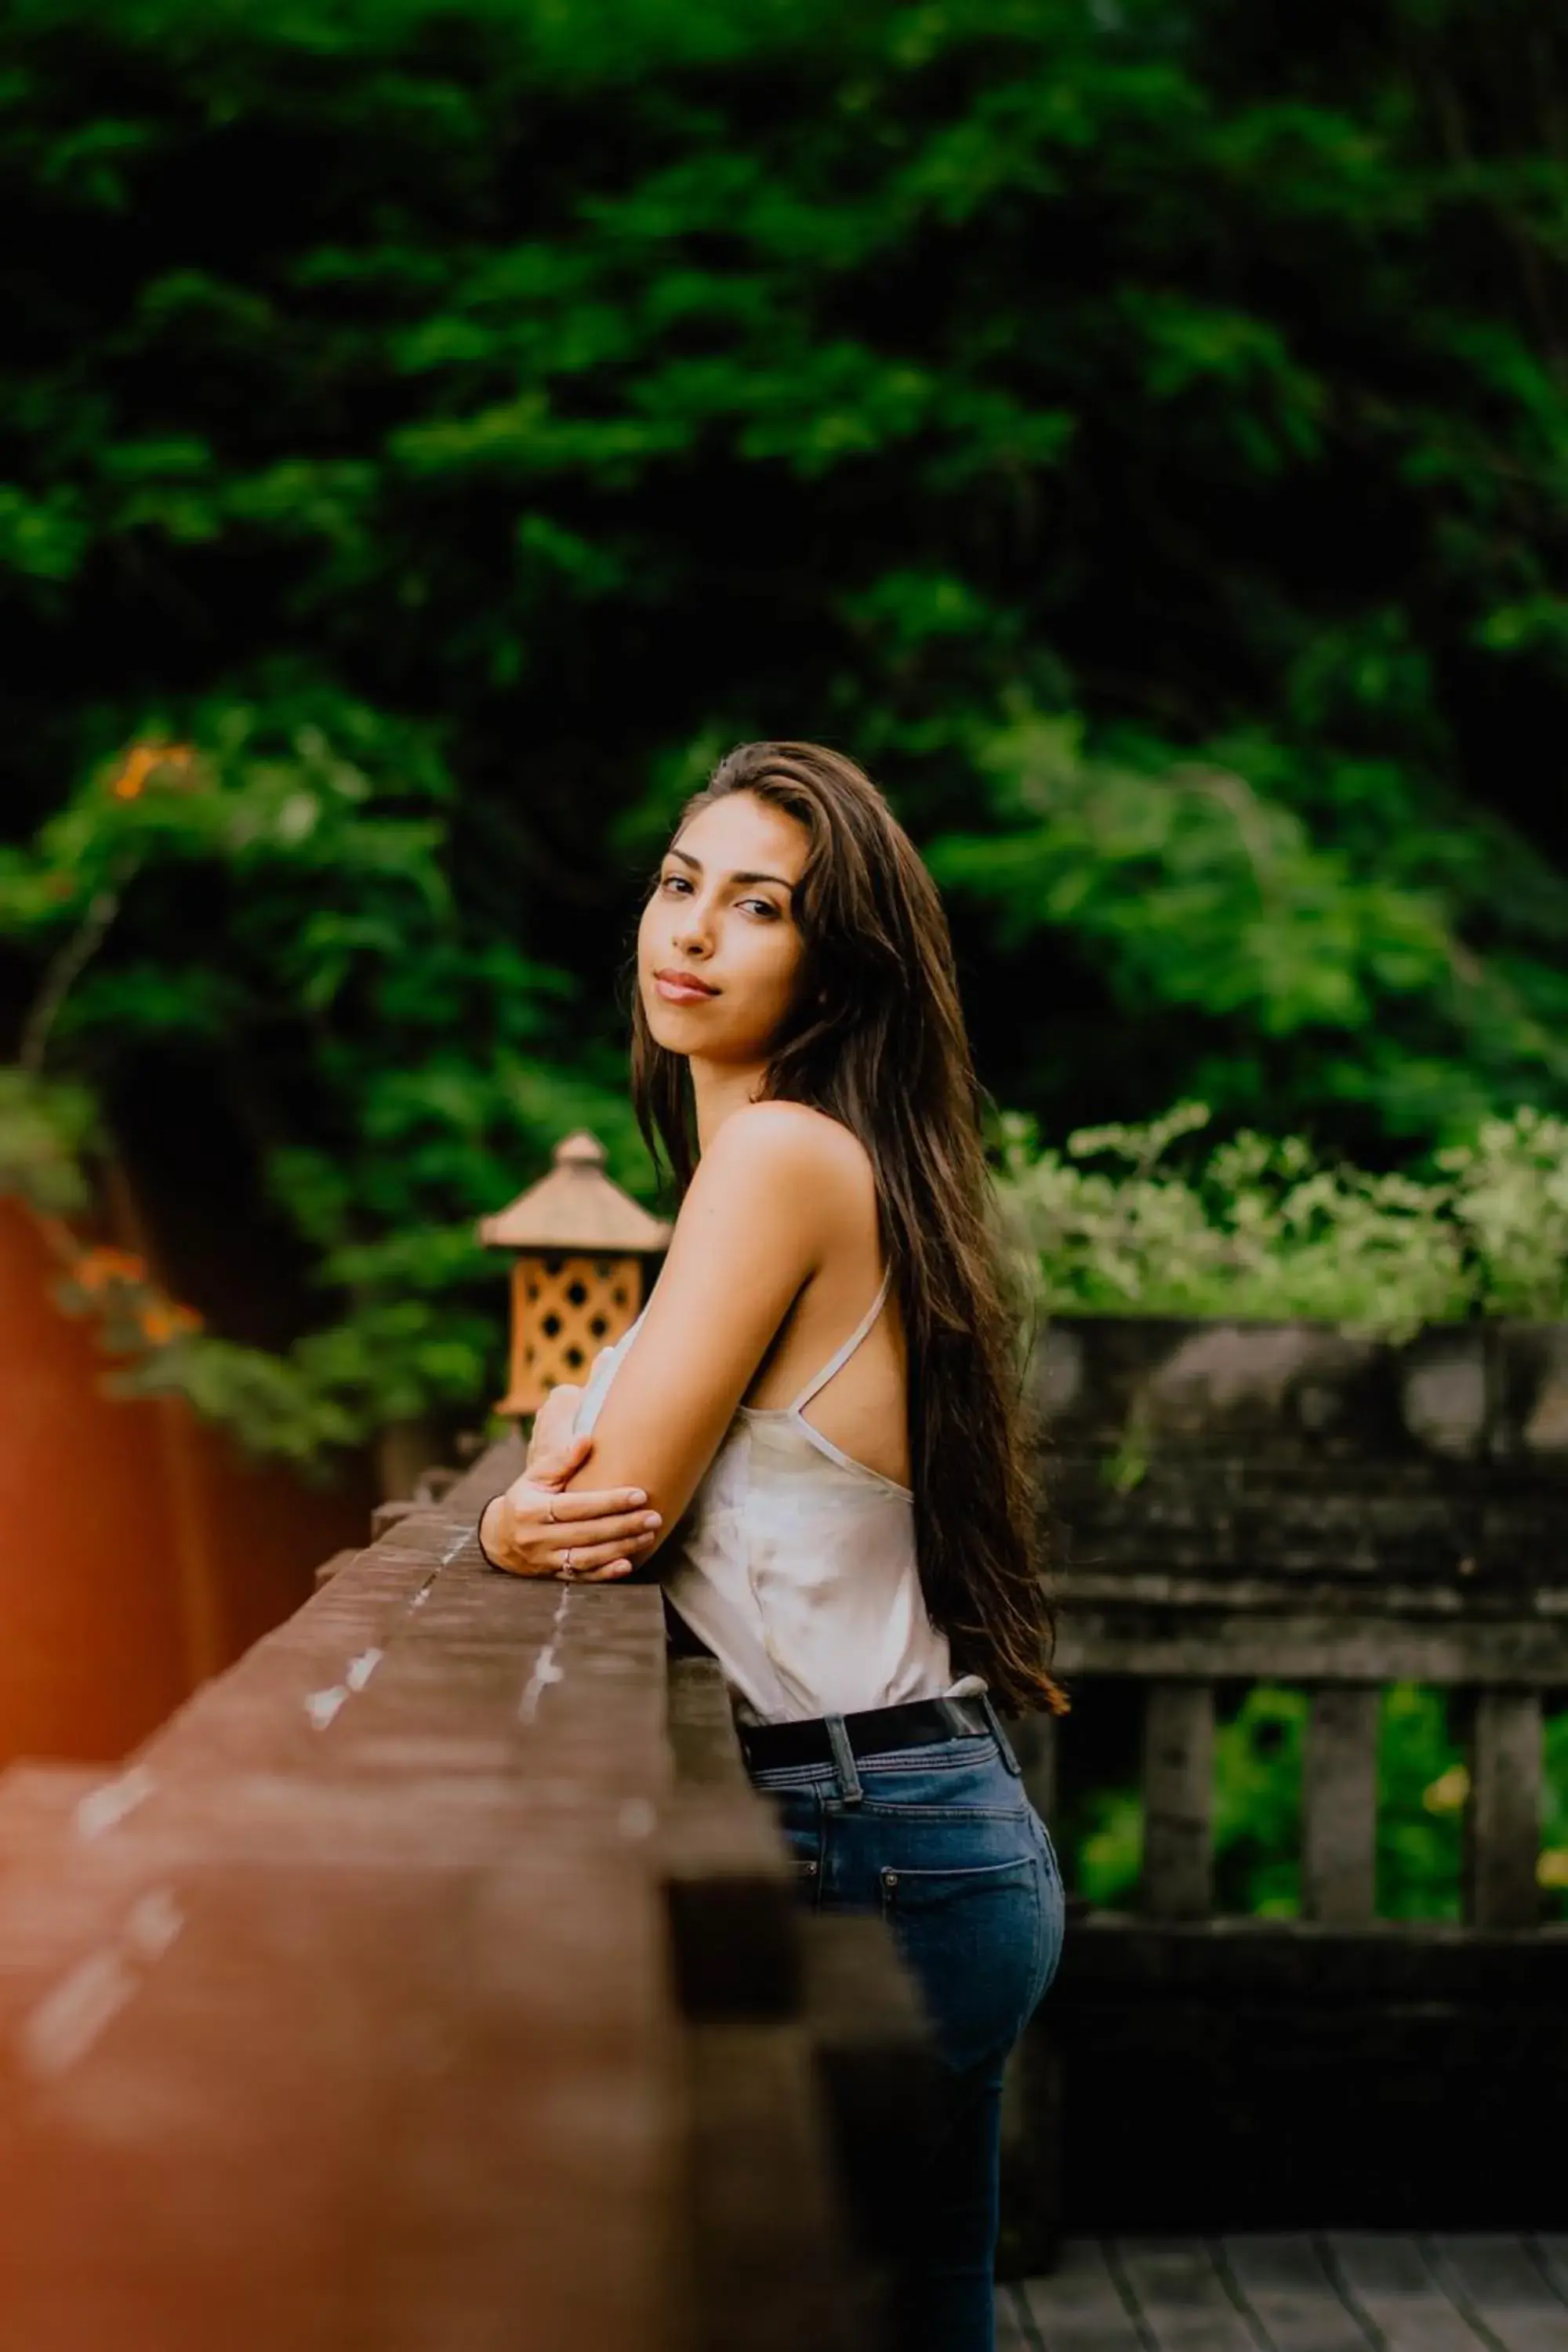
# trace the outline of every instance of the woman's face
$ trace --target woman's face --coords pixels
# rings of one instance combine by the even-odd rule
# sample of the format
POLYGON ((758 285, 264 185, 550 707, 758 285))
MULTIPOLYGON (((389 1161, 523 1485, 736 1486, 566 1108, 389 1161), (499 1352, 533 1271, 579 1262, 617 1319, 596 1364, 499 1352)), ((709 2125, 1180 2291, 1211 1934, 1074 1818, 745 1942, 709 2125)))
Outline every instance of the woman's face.
POLYGON ((638 984, 645 1014, 656 1043, 673 1052, 724 1063, 751 1064, 764 1062, 792 1008, 804 957, 804 943, 792 911, 792 893, 806 865, 809 836, 801 822, 744 791, 731 793, 698 813, 664 855, 658 880, 642 915, 638 937, 638 984), (700 985, 680 987, 680 974, 700 985))

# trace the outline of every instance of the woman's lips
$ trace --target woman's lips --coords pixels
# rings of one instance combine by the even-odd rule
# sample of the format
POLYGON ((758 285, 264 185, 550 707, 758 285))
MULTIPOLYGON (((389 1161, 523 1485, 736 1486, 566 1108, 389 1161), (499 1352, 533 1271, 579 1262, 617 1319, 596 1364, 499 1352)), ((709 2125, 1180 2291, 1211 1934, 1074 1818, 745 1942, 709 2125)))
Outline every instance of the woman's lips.
POLYGON ((710 1001, 718 992, 706 988, 681 982, 656 974, 654 983, 659 994, 668 1002, 689 1004, 710 1001))

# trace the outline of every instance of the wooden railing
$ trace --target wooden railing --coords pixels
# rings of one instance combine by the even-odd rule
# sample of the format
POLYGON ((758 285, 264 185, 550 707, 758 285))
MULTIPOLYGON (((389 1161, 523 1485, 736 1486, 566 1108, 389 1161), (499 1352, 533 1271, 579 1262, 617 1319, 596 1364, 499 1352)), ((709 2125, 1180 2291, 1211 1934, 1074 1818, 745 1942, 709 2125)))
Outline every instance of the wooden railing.
MULTIPOLYGON (((900 2150, 918 2144, 931 2060, 879 1922, 805 1915, 768 1812, 746 1785, 716 1668, 668 1657, 658 1588, 535 1584, 487 1571, 471 1540, 476 1508, 518 1465, 509 1448, 387 1511, 369 1548, 328 1562, 317 1596, 112 1771, 19 1765, 0 1777, 0 2301, 7 2342, 60 2352, 440 2347, 866 2352, 882 2339, 900 2150)), ((1568 1687, 1568 1486, 1549 1348, 1466 1333, 1381 1352, 1318 1336, 1082 1325, 1052 1333, 1055 1439, 1047 1487, 1062 1526, 1063 1663, 1077 1701, 1056 1743, 1038 1721, 1018 1734, 1041 1806, 1110 1684, 1142 1694, 1146 1840, 1138 1906, 1073 1916, 1060 1977, 1018 2055, 1009 2105, 1009 2250, 1016 2267, 1042 2269, 1058 2227, 1550 2227, 1560 2200, 1540 2132, 1568 2095, 1568 1927, 1542 1924, 1536 1871, 1542 1707, 1568 1687), (1396 1678, 1468 1693, 1471 1780, 1465 1922, 1400 1924, 1374 1916, 1376 1695, 1396 1678), (1300 1920, 1228 1919, 1213 1913, 1212 1757, 1216 1699, 1259 1677, 1310 1688, 1300 1920)))
POLYGON ((1097 1573, 1073 1576, 1062 1665, 1076 1683, 1126 1675, 1142 1685, 1143 1840, 1140 1910, 1152 1919, 1205 1919, 1213 1910, 1213 1765, 1215 1685, 1265 1681, 1305 1687, 1311 1693, 1301 1792, 1301 1910, 1304 1920, 1349 1927, 1374 1920, 1380 1699, 1387 1685, 1415 1681, 1459 1694, 1467 1736, 1465 1919, 1475 1927, 1531 1928, 1539 1926, 1542 1694, 1568 1686, 1568 1622, 1527 1605, 1512 1615, 1443 1604, 1438 1596, 1397 1589, 1359 1597, 1354 1616, 1307 1605, 1286 1585, 1258 1577, 1223 1587, 1196 1577, 1097 1573))
MULTIPOLYGON (((1539 1883, 1543 1702, 1568 1696, 1568 1435, 1553 1400, 1562 1368, 1540 1334, 1430 1333, 1402 1349, 1316 1330, 1084 1322, 1058 1327, 1043 1366, 1055 1431, 1047 1475, 1061 1568, 1062 1666, 1076 1696, 1071 1717, 1026 1733, 1030 1785, 1049 1815, 1060 1770, 1114 1681, 1141 1699, 1143 1852, 1137 1906, 1123 1914, 1075 1906, 1060 1981, 1037 2026, 1014 2138, 1047 2180, 1060 2177, 1068 2218, 1093 2227, 1529 2226, 1560 2209, 1532 2126, 1568 2093, 1568 1927, 1545 1923, 1539 1883), (1310 1693, 1302 1780, 1299 1920, 1215 1916, 1213 1816, 1215 1696, 1265 1680, 1310 1693), (1383 1690, 1407 1681, 1453 1693, 1468 1738, 1462 1921, 1400 1922, 1377 1917, 1378 1733, 1383 1690)), ((1037 2202, 1018 2259, 1042 2265, 1061 2212, 1037 2202)))
POLYGON ((457 1484, 386 1512, 369 1549, 328 1562, 316 1597, 110 1773, 19 1765, 0 1777, 0 2020, 7 2083, 0 2119, 0 2301, 5 2343, 58 2352, 165 2352, 198 2343, 234 2352, 866 2352, 881 2342, 892 2209, 886 2154, 917 2134, 931 2064, 910 1990, 877 1921, 812 1920, 795 1903, 786 1853, 743 1774, 717 1672, 705 1661, 668 1665, 658 1590, 522 1581, 485 1570, 471 1539, 476 1509, 519 1465, 501 1447, 457 1484))

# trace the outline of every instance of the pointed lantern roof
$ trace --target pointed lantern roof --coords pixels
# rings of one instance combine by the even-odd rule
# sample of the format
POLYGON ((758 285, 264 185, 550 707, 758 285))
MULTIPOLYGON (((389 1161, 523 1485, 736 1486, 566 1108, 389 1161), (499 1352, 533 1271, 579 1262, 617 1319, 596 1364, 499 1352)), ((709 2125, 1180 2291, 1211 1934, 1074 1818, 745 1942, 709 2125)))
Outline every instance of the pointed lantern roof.
POLYGON ((554 1149, 552 1171, 498 1213, 478 1220, 478 1239, 489 1246, 535 1250, 617 1254, 661 1251, 667 1246, 671 1228, 652 1215, 605 1174, 605 1149, 590 1130, 577 1130, 565 1137, 554 1149))

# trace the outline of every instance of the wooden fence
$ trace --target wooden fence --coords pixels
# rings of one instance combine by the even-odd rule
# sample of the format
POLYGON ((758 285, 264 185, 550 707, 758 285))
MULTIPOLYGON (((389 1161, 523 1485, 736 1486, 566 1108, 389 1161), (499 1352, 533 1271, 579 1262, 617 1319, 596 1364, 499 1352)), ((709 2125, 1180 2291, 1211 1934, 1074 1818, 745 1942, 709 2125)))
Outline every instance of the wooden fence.
POLYGON ((879 2343, 893 2181, 866 2155, 917 2135, 931 2065, 909 1988, 877 1921, 813 1919, 795 1905, 785 1850, 742 1771, 717 1673, 706 1661, 668 1665, 658 1591, 515 1580, 484 1569, 471 1538, 478 1506, 520 1466, 502 1447, 439 1496, 385 1513, 371 1547, 328 1562, 316 1598, 193 1699, 116 1773, 18 1765, 0 1778, 0 2304, 6 2342, 34 2352, 867 2352, 879 2343))
POLYGON ((1540 2138, 1568 2109, 1568 1927, 1545 1922, 1539 1878, 1543 1705, 1568 1698, 1568 1347, 1562 1335, 1481 1328, 1425 1333, 1403 1349, 1310 1328, 1085 1321, 1056 1326, 1041 1363, 1054 1437, 1046 1475, 1062 1572, 1062 1663, 1078 1701, 1055 1739, 1040 1726, 1028 1738, 1029 1779, 1044 1811, 1110 1685, 1141 1700, 1143 1854, 1138 1906, 1122 1915, 1074 1906, 1061 1978, 1019 2063, 1013 2108, 1016 2262, 1044 2268, 1060 2217, 1092 2229, 1550 2227, 1564 2217, 1562 2150, 1540 2138), (1261 1680, 1310 1693, 1301 1795, 1301 1917, 1285 1921, 1215 1916, 1213 1778, 1215 1700, 1261 1680), (1379 1709, 1383 1690, 1401 1681, 1449 1692, 1468 1748, 1462 1920, 1402 1923, 1376 1916, 1379 1709))
MULTIPOLYGON (((21 1765, 0 1777, 0 2312, 27 2352, 763 2352, 877 2347, 899 2187, 889 2156, 918 2142, 931 2060, 879 1921, 812 1916, 795 1905, 785 1853, 744 1778, 712 1664, 668 1659, 658 1589, 529 1583, 485 1570, 471 1540, 477 1507, 519 1464, 503 1447, 450 1488, 384 1513, 375 1540, 327 1564, 316 1599, 200 1693, 115 1773, 21 1765)), ((1009 2107, 1009 2250, 1014 2269, 1043 2270, 1061 2220, 1084 2229, 1550 2228, 1563 2220, 1554 2132, 1568 2092, 1568 1927, 1542 1922, 1536 1868, 1542 1709, 1568 1688, 1568 1354, 1538 1335, 1428 1334, 1403 1351, 1316 1334, 1088 1323, 1057 1326, 1044 1360, 1056 1430, 1047 1484, 1062 1530, 1065 1664, 1079 1698, 1054 1755, 1043 1724, 1019 1731, 1041 1807, 1108 1689, 1142 1695, 1146 1840, 1139 1907, 1072 1917, 1061 1975, 1015 2068, 1009 2107), (1464 1694, 1470 1751, 1465 1920, 1408 1926, 1375 1916, 1376 1695, 1396 1678, 1464 1694), (1216 1706, 1259 1676, 1310 1689, 1300 1921, 1213 1916, 1212 1753, 1216 1706)))

